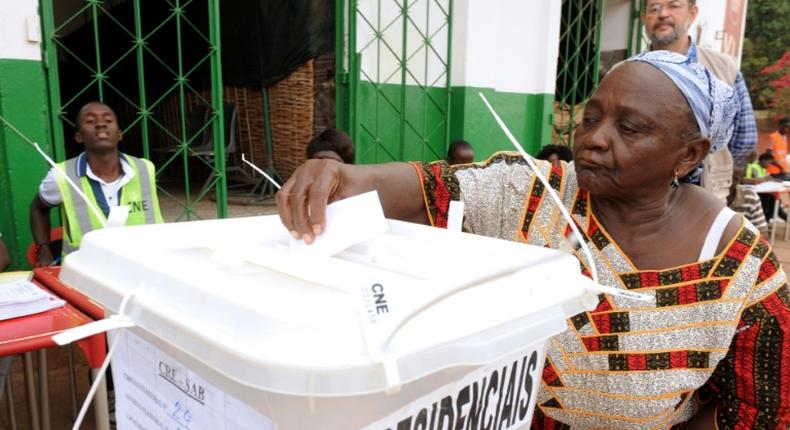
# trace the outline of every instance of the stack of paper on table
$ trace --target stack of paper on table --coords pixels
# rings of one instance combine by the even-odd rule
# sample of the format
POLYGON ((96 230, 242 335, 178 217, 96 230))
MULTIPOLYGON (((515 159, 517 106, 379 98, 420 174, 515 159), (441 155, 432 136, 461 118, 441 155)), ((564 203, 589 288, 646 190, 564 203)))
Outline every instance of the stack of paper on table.
POLYGON ((782 182, 772 181, 768 181, 755 185, 754 188, 757 193, 783 192, 787 188, 782 182))
POLYGON ((64 306, 65 302, 38 287, 29 280, 29 272, 21 272, 17 274, 13 273, 0 276, 0 321, 43 312, 59 307, 64 306))

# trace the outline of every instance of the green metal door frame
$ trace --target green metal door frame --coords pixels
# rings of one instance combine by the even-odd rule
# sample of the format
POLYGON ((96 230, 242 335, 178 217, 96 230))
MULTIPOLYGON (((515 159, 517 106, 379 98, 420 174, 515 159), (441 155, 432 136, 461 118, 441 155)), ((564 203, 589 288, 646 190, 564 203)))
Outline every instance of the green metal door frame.
POLYGON ((649 47, 649 40, 644 36, 643 31, 644 27, 641 18, 642 12, 645 6, 645 0, 631 0, 631 13, 629 25, 627 52, 627 58, 643 51, 643 47, 649 47))
POLYGON ((348 118, 347 114, 349 101, 348 98, 348 74, 345 62, 346 54, 345 40, 346 34, 346 14, 344 8, 347 3, 343 0, 335 0, 335 102, 335 127, 348 133, 349 129, 348 118))
MULTIPOLYGON (((53 5, 56 0, 41 0, 44 60, 47 73, 50 117, 55 160, 60 161, 66 158, 63 123, 74 125, 64 114, 64 109, 95 85, 100 101, 104 101, 106 89, 113 91, 136 110, 136 119, 125 126, 124 133, 139 123, 141 129, 143 157, 150 158, 151 152, 150 130, 154 126, 178 142, 177 147, 167 161, 157 167, 157 178, 173 162, 180 158, 184 169, 185 201, 179 203, 185 211, 176 220, 199 218, 195 211, 195 204, 205 196, 211 188, 215 188, 217 218, 227 217, 227 187, 225 159, 224 117, 221 61, 219 0, 157 0, 166 2, 172 15, 147 34, 143 34, 142 20, 144 16, 141 0, 133 0, 134 16, 134 28, 130 29, 113 17, 105 7, 103 0, 86 0, 76 13, 56 26, 53 5), (187 119, 185 99, 187 92, 198 94, 198 98, 211 106, 211 120, 203 128, 211 127, 214 147, 213 164, 207 164, 212 176, 208 186, 193 200, 189 188, 189 155, 195 155, 190 144, 194 141, 187 136, 187 119), (85 15, 90 17, 94 37, 95 63, 89 64, 78 57, 60 40, 59 32, 76 18, 85 15), (132 46, 109 66, 102 65, 99 18, 104 16, 113 21, 127 34, 132 46), (64 104, 62 98, 58 60, 59 53, 77 61, 91 71, 91 82, 64 104), (175 71, 161 59, 148 44, 148 39, 171 20, 175 22, 177 38, 177 67, 175 71), (136 58, 138 91, 136 102, 113 86, 107 74, 124 59, 133 54, 136 58), (149 103, 146 90, 145 55, 150 56, 170 72, 175 82, 164 94, 153 102, 149 103), (189 27, 209 46, 208 51, 192 68, 185 69, 182 48, 182 29, 185 25, 189 27), (180 130, 169 130, 152 116, 153 111, 169 96, 174 94, 178 95, 180 116, 180 130), (210 62, 210 86, 211 102, 206 101, 189 82, 189 78, 206 61, 210 62), (208 37, 185 15, 185 8, 204 1, 208 14, 208 37)), ((159 186, 159 195, 175 198, 159 186)))
POLYGON ((367 18, 359 8, 360 0, 336 0, 336 81, 336 126, 345 130, 357 145, 357 161, 365 162, 414 159, 413 152, 407 153, 406 146, 415 143, 406 137, 412 135, 419 139, 424 159, 443 158, 449 142, 451 109, 452 21, 453 0, 425 0, 425 10, 411 10, 418 5, 416 0, 379 0, 377 14, 367 18), (381 69, 381 52, 387 52, 396 59, 399 65, 398 69, 382 81, 381 75, 369 76, 362 70, 360 52, 376 43, 376 69, 381 69), (390 149, 385 159, 370 159, 363 156, 367 143, 390 149), (363 84, 368 93, 375 94, 375 115, 359 106, 363 84), (392 2, 399 11, 395 18, 382 22, 381 6, 383 2, 392 2), (437 59, 444 69, 433 82, 428 82, 428 63, 437 59), (362 48, 357 45, 358 25, 374 35, 362 48), (401 41, 386 40, 385 31, 395 25, 401 26, 401 41), (418 71, 410 68, 410 60, 424 52, 425 69, 418 71), (441 32, 446 34, 446 49, 435 49, 434 40, 441 32), (414 101, 415 95, 422 98, 422 112, 407 107, 407 103, 414 101), (382 118, 380 111, 381 105, 394 112, 397 118, 382 118), (391 128, 397 130, 390 133, 379 128, 387 120, 394 121, 391 128), (418 35, 422 44, 409 46, 408 35, 418 35), (438 25, 430 22, 433 7, 433 14, 439 13, 443 20, 438 25), (386 83, 397 74, 399 82, 392 84, 386 83), (437 135, 441 142, 441 150, 437 151, 437 135), (363 118, 376 117, 367 123, 363 118), (444 78, 444 84, 436 86, 444 78))
POLYGON ((40 2, 42 26, 44 33, 42 40, 43 58, 45 68, 47 71, 47 76, 49 104, 49 111, 50 127, 52 138, 52 146, 54 150, 53 158, 57 161, 63 161, 65 158, 65 149, 63 140, 64 130, 60 117, 64 115, 60 107, 60 90, 57 55, 53 38, 47 36, 55 34, 52 1, 43 0, 40 2))
POLYGON ((561 55, 558 61, 556 100, 559 104, 561 112, 555 115, 555 124, 561 124, 555 144, 573 145, 575 127, 578 116, 577 111, 593 93, 599 82, 599 73, 602 20, 604 12, 604 0, 563 0, 563 11, 561 19, 561 28, 560 45, 561 55), (595 50, 591 55, 583 50, 589 47, 595 50), (589 32, 587 26, 595 27, 589 32))

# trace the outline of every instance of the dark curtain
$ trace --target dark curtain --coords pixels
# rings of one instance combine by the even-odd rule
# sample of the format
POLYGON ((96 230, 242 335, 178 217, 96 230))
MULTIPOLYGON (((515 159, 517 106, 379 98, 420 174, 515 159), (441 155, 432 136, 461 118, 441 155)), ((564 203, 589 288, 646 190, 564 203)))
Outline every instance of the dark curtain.
POLYGON ((334 51, 334 0, 223 0, 221 14, 223 61, 223 77, 226 84, 233 85, 271 85, 287 76, 310 59, 334 51))
MULTIPOLYGON (((334 51, 334 0, 220 0, 220 16, 223 83, 230 86, 269 86, 287 76, 310 59, 334 51)), ((139 91, 137 55, 129 51, 133 46, 134 17, 133 2, 125 1, 115 5, 104 3, 110 14, 99 14, 99 56, 109 83, 104 89, 104 100, 115 109, 122 125, 133 124, 138 113, 126 101, 137 102, 139 91)), ((173 88, 177 81, 174 75, 178 68, 178 52, 176 21, 172 16, 171 4, 163 0, 148 0, 142 3, 142 32, 151 51, 144 53, 145 72, 143 79, 149 105, 169 91, 169 97, 176 97, 173 88)), ((87 12, 83 14, 85 25, 58 37, 66 48, 58 48, 61 98, 65 105, 62 109, 67 118, 73 118, 82 103, 99 98, 98 87, 94 82, 91 68, 95 66, 97 58, 92 17, 87 12)), ((199 92, 210 88, 210 61, 203 61, 209 51, 208 36, 208 9, 206 0, 196 0, 188 3, 183 12, 185 20, 181 27, 181 59, 183 72, 194 70, 188 77, 189 92, 199 92)), ((140 140, 135 127, 129 131, 125 150, 138 155, 141 151, 140 140)), ((65 126, 65 137, 69 154, 81 150, 77 145, 71 145, 73 128, 65 126)), ((163 122, 160 104, 152 112, 153 118, 163 122)))
MULTIPOLYGON (((223 83, 227 85, 269 86, 287 76, 310 59, 334 51, 334 0, 220 0, 220 17, 223 83)), ((167 1, 150 0, 142 3, 142 30, 145 35, 157 29, 147 40, 147 44, 160 60, 172 70, 176 70, 178 49, 175 20, 169 17, 171 12, 167 1)), ((111 19, 103 15, 99 19, 99 41, 102 61, 105 67, 132 46, 131 36, 126 32, 134 29, 132 2, 126 1, 110 9, 111 19)), ((87 25, 61 38, 66 47, 89 65, 96 64, 92 21, 87 25)), ((190 70, 208 53, 208 43, 189 25, 183 24, 181 52, 184 70, 190 70)), ((110 82, 123 94, 134 97, 137 92, 137 69, 135 55, 130 55, 109 73, 110 82)), ((163 65, 145 53, 145 81, 150 97, 156 97, 173 84, 173 77, 163 65)), ((61 85, 76 92, 91 79, 90 72, 69 55, 61 55, 61 85)), ((185 16, 204 36, 208 37, 207 1, 192 1, 184 11, 185 16)), ((204 62, 189 78, 190 84, 199 91, 210 87, 209 62, 204 62)), ((97 98, 97 93, 90 91, 82 97, 87 100, 97 98)))

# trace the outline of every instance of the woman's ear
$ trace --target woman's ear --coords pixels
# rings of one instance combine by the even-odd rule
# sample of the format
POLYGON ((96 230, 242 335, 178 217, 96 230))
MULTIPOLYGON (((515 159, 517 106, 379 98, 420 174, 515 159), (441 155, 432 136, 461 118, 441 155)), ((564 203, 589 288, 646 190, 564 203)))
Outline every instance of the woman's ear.
POLYGON ((678 174, 680 177, 684 177, 693 171, 704 159, 709 153, 711 143, 706 137, 698 137, 686 142, 685 150, 686 152, 679 162, 678 167, 678 174))

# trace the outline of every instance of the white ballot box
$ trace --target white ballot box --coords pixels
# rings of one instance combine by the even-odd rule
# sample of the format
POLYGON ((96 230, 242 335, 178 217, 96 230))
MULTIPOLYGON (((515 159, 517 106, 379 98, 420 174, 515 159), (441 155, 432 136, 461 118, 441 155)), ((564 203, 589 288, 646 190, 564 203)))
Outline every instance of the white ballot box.
POLYGON ((112 334, 121 338, 113 363, 118 429, 246 430, 363 429, 376 430, 526 428, 532 414, 543 366, 546 339, 566 329, 566 319, 597 302, 583 287, 591 282, 579 274, 579 262, 572 256, 544 248, 390 220, 385 232, 328 258, 289 246, 289 236, 276 216, 269 216, 97 230, 83 238, 81 249, 67 258, 60 278, 104 306, 108 315, 118 312, 121 302, 128 296, 126 313, 137 326, 112 334))

